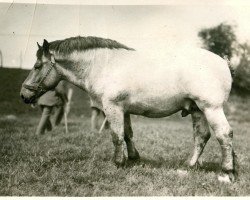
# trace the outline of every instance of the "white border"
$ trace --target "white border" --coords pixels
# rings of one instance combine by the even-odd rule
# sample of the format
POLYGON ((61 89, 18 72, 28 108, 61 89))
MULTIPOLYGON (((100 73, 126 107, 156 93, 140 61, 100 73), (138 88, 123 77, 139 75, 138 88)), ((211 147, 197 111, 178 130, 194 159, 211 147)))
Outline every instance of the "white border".
POLYGON ((228 6, 250 6, 250 1, 248 0, 0 0, 0 3, 13 3, 40 4, 46 4, 77 5, 213 5, 217 6, 221 5, 228 6))

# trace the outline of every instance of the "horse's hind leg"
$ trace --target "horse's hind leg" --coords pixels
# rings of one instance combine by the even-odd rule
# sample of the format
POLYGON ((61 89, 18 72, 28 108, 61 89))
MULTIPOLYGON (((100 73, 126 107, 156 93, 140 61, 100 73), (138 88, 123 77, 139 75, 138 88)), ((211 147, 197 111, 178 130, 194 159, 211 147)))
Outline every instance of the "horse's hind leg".
POLYGON ((225 182, 234 181, 235 177, 237 174, 236 167, 235 169, 236 160, 235 155, 233 149, 233 131, 228 122, 226 118, 222 107, 208 107, 210 108, 205 108, 204 111, 206 117, 209 124, 215 133, 217 139, 220 144, 222 152, 222 171, 223 175, 219 177, 219 180, 225 182))
POLYGON ((192 116, 193 127, 194 133, 194 150, 193 155, 189 163, 190 166, 192 167, 196 165, 199 158, 202 153, 205 146, 210 137, 211 134, 210 133, 209 127, 206 119, 203 113, 199 110, 192 112, 191 116, 192 116))
POLYGON ((133 140, 133 133, 131 125, 130 115, 129 114, 125 114, 125 134, 124 138, 127 146, 128 156, 129 159, 134 160, 139 159, 140 157, 138 152, 135 147, 133 140))

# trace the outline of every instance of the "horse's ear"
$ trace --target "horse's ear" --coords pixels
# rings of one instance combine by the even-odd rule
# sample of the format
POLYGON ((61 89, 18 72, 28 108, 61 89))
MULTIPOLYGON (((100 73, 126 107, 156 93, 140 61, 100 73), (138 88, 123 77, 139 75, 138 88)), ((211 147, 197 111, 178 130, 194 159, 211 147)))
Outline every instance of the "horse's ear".
POLYGON ((41 49, 42 48, 40 44, 37 42, 38 49, 41 49))
POLYGON ((43 44, 43 49, 45 53, 49 52, 49 43, 45 38, 43 44))

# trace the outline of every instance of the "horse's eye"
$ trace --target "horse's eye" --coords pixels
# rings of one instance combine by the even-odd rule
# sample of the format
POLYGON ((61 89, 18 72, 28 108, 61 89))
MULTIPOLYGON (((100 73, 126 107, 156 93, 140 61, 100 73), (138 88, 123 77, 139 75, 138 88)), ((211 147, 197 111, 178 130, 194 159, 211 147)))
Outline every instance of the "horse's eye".
POLYGON ((38 63, 34 65, 35 70, 36 69, 40 69, 42 66, 42 64, 38 63))

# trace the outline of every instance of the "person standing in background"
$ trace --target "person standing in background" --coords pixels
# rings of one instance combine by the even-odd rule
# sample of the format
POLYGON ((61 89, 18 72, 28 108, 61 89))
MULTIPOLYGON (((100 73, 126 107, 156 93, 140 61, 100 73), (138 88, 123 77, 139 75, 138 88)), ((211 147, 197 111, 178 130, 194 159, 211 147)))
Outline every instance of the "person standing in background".
POLYGON ((42 112, 42 115, 37 128, 36 131, 36 135, 40 135, 45 133, 46 130, 51 131, 53 127, 59 125, 64 115, 64 108, 66 104, 68 101, 67 92, 68 90, 67 83, 63 81, 61 81, 54 90, 51 90, 42 95, 39 99, 37 103, 41 108, 42 112), (53 118, 51 119, 52 112, 54 112, 53 118))

